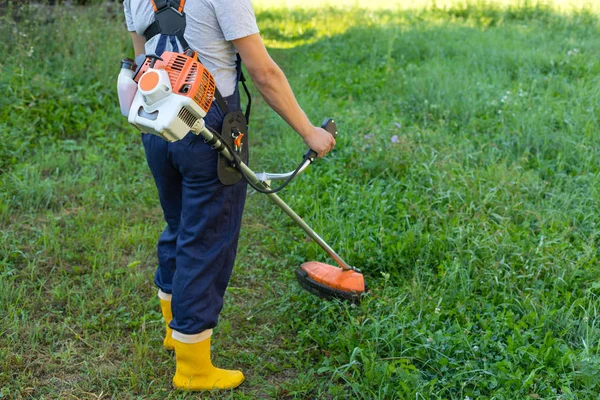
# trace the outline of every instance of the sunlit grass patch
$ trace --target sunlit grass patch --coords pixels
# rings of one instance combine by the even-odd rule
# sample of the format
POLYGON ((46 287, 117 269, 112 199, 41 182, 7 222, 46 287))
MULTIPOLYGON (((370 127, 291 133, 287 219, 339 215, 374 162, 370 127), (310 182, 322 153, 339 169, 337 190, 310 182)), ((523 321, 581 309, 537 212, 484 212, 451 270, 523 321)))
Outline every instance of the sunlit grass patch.
POLYGON ((381 10, 385 9, 399 11, 426 9, 448 9, 469 6, 480 8, 513 8, 517 9, 531 7, 531 8, 542 7, 562 12, 571 12, 586 9, 596 11, 600 11, 600 5, 592 0, 465 0, 367 0, 345 0, 341 1, 317 0, 254 0, 253 4, 257 10, 277 8, 292 9, 314 9, 331 7, 345 10, 356 8, 375 10, 381 10))

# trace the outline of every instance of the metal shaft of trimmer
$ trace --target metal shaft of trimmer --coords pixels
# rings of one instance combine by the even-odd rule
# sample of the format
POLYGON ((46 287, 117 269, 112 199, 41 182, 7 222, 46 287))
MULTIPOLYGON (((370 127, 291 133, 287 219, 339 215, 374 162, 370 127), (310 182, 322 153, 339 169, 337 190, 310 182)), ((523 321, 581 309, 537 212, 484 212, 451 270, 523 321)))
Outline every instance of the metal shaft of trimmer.
MULTIPOLYGON (((265 194, 288 215, 299 226, 316 242, 320 245, 335 262, 344 270, 357 270, 345 262, 318 234, 275 193, 265 194)), ((201 122, 201 128, 195 126, 192 131, 202 136, 207 143, 211 144, 214 149, 218 149, 230 162, 236 161, 229 151, 214 134, 205 127, 203 120, 199 120, 197 124, 201 122)), ((270 188, 266 183, 258 179, 255 173, 246 165, 242 162, 236 162, 252 183, 268 191, 270 188)), ((304 162, 310 162, 308 159, 304 162)))

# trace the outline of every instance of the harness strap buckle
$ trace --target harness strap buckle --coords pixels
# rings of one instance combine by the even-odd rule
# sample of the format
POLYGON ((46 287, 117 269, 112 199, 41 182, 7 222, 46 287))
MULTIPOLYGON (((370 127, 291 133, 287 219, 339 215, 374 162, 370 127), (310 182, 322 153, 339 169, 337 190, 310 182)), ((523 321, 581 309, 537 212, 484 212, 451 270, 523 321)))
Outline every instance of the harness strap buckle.
POLYGON ((177 36, 185 31, 186 25, 186 20, 185 13, 181 12, 181 14, 177 9, 170 7, 165 8, 161 9, 155 13, 155 20, 159 22, 161 33, 167 35, 177 36))

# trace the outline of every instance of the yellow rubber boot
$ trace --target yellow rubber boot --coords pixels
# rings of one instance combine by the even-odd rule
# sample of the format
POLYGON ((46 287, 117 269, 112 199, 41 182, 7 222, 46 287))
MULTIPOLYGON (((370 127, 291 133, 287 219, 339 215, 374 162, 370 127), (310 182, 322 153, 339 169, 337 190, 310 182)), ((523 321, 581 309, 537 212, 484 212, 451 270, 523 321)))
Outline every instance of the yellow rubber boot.
POLYGON ((232 389, 240 385, 244 380, 244 376, 241 371, 220 369, 213 366, 210 354, 210 331, 206 331, 199 335, 209 336, 198 342, 194 343, 185 343, 178 340, 182 336, 199 336, 197 335, 183 335, 175 331, 175 336, 173 342, 175 346, 176 364, 176 372, 172 382, 175 388, 194 391, 222 389, 232 389))
POLYGON ((174 346, 172 336, 172 329, 168 326, 173 317, 171 307, 171 295, 165 293, 160 290, 158 295, 160 300, 160 304, 163 317, 166 327, 165 337, 163 343, 164 348, 169 351, 174 351, 174 346))

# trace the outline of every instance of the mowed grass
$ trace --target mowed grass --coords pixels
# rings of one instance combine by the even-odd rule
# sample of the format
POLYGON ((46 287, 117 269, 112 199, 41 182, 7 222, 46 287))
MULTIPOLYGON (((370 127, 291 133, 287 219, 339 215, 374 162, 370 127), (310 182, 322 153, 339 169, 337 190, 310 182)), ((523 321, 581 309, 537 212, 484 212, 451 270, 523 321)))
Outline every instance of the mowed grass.
MULTIPOLYGON (((156 263, 155 242, 164 225, 138 133, 119 115, 114 86, 120 58, 132 52, 119 9, 111 6, 16 11, 18 23, 4 16, 0 25, 0 70, 0 312, 0 398, 191 398, 540 399, 593 399, 600 391, 599 173, 600 27, 596 5, 563 8, 557 3, 503 2, 499 4, 450 2, 407 9, 361 3, 349 8, 279 8, 266 1, 255 5, 260 28, 271 53, 287 74, 301 104, 315 124, 326 116, 335 116, 340 134, 336 150, 292 183, 281 196, 349 262, 363 270, 371 291, 360 306, 322 301, 300 290, 292 272, 303 260, 328 260, 324 253, 261 194, 250 194, 236 268, 214 338, 214 360, 220 366, 242 368, 248 380, 236 391, 200 395, 173 391, 170 383, 175 359, 161 348, 163 326, 152 278, 156 263)), ((305 151, 300 140, 256 95, 252 122, 252 168, 277 171, 293 169, 305 151)))

